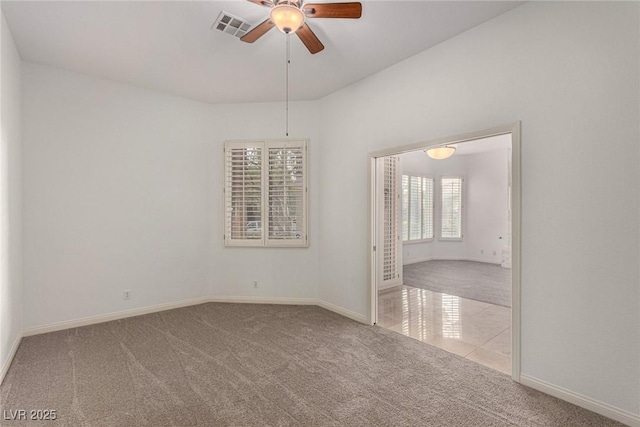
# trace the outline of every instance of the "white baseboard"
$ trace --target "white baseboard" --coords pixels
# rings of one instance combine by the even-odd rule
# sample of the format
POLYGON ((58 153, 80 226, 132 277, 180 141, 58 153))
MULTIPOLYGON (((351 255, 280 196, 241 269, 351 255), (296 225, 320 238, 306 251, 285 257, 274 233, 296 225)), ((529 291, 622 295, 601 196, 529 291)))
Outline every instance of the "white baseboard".
POLYGON ((5 376, 8 371, 11 364, 12 363, 18 348, 24 334, 19 333, 14 341, 5 361, 0 371, 0 385, 4 380, 5 376))
POLYGON ((490 264, 501 265, 502 261, 500 260, 490 260, 482 258, 468 257, 466 258, 465 258, 462 260, 477 262, 486 263, 490 264))
POLYGON ((298 298, 276 297, 265 297, 243 296, 212 296, 207 298, 208 302, 238 303, 261 304, 293 305, 317 305, 317 300, 313 298, 298 298))
POLYGON ((367 317, 358 313, 348 310, 344 308, 328 302, 319 299, 315 302, 320 307, 336 313, 361 323, 369 325, 369 321, 367 317))
POLYGON ((580 394, 529 376, 521 374, 520 379, 520 383, 524 385, 594 412, 633 427, 640 427, 640 415, 635 414, 580 394))
POLYGON ((497 260, 490 260, 481 258, 467 257, 424 257, 426 258, 421 258, 413 260, 403 260, 403 265, 408 265, 422 262, 431 261, 469 261, 486 263, 490 264, 501 265, 501 261, 497 260))
POLYGON ((84 326, 111 321, 131 317, 162 311, 205 303, 210 301, 209 297, 201 297, 192 299, 144 307, 99 315, 66 321, 32 327, 23 330, 23 336, 29 336, 84 326))

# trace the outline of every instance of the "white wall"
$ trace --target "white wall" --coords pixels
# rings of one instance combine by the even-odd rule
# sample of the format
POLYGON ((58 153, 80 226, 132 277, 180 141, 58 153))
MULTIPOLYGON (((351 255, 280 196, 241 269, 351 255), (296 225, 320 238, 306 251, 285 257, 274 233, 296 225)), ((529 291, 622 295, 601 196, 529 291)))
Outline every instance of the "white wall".
POLYGON ((223 161, 222 141, 226 140, 251 139, 276 139, 284 137, 285 118, 283 104, 247 104, 214 106, 212 116, 219 125, 211 136, 216 143, 208 144, 211 149, 207 155, 209 166, 209 198, 212 204, 209 215, 209 255, 211 294, 221 296, 236 296, 306 298, 316 298, 319 273, 319 237, 321 233, 318 214, 320 186, 319 163, 320 149, 318 135, 319 107, 316 102, 300 102, 290 104, 290 134, 292 138, 309 138, 308 150, 309 248, 224 248, 223 243, 223 161), (253 280, 259 281, 259 289, 253 289, 253 280))
POLYGON ((500 264, 502 260, 502 250, 508 248, 509 217, 508 194, 508 171, 509 153, 507 149, 501 149, 487 152, 467 155, 465 157, 467 168, 465 187, 466 210, 466 223, 465 246, 467 259, 500 264))
POLYGON ((367 154, 372 151, 522 121, 522 373, 639 415, 640 411, 640 328, 638 209, 639 69, 639 3, 531 2, 323 99, 322 104, 321 203, 320 298, 365 315, 369 309, 368 259, 368 193, 367 154), (355 218, 350 227, 343 228, 344 218, 355 218), (349 170, 349 179, 336 172, 349 170))
MULTIPOLYGON (((222 147, 225 139, 275 138, 284 136, 284 108, 276 104, 214 106, 40 65, 24 62, 23 66, 24 92, 24 174, 25 328, 210 295, 229 296, 255 295, 315 297, 317 293, 317 243, 313 234, 317 217, 311 212, 311 249, 231 249, 222 247, 222 147), (132 300, 123 300, 124 289, 132 289, 132 300), (252 280, 260 280, 260 287, 255 291, 251 286, 252 280), (292 258, 296 266, 288 266, 292 258)), ((311 210, 317 207, 316 129, 317 107, 307 102, 291 106, 291 135, 310 138, 311 210)))
POLYGON ((22 328, 22 264, 21 187, 21 60, 5 18, 2 13, 1 26, 1 68, 0 88, 1 108, 0 115, 1 119, 0 160, 0 371, 4 367, 12 347, 20 335, 22 328))

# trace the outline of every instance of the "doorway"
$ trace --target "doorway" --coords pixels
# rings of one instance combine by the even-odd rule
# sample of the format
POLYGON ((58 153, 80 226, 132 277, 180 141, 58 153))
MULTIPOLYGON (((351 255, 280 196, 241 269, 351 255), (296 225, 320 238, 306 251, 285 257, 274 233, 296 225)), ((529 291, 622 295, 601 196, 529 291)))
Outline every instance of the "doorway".
POLYGON ((510 374, 514 380, 519 381, 520 363, 520 282, 519 278, 520 244, 520 123, 447 138, 388 149, 370 154, 371 190, 371 323, 380 325, 510 374), (453 147, 457 150, 446 160, 430 160, 426 149, 444 146, 453 147))

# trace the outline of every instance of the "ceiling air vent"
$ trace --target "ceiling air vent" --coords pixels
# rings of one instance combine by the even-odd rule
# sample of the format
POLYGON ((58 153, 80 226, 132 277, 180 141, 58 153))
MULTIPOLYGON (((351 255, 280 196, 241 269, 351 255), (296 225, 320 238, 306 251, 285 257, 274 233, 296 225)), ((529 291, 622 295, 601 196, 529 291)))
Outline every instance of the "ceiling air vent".
POLYGON ((252 25, 245 20, 227 12, 226 11, 222 11, 212 26, 212 29, 221 31, 225 33, 233 35, 237 37, 242 37, 250 29, 252 25))

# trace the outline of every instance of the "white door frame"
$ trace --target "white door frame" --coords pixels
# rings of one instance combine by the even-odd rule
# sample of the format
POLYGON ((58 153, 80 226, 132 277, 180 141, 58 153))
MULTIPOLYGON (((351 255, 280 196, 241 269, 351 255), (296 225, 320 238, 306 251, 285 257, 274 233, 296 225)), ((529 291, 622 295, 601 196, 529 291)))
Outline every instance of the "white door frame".
POLYGON ((377 226, 376 191, 376 158, 399 154, 435 146, 459 143, 507 134, 511 134, 512 138, 511 163, 512 203, 512 218, 511 225, 512 245, 511 249, 512 263, 512 312, 511 316, 512 336, 512 379, 520 383, 521 351, 521 158, 521 123, 517 122, 513 124, 448 137, 370 152, 368 169, 370 191, 369 196, 370 215, 369 252, 370 252, 368 273, 369 277, 369 321, 371 325, 377 323, 377 288, 376 283, 377 259, 374 247, 376 240, 377 226))

